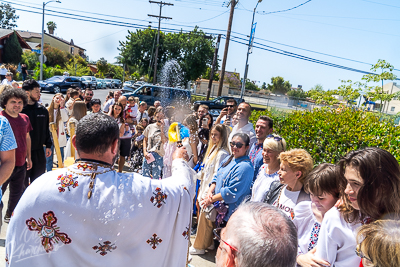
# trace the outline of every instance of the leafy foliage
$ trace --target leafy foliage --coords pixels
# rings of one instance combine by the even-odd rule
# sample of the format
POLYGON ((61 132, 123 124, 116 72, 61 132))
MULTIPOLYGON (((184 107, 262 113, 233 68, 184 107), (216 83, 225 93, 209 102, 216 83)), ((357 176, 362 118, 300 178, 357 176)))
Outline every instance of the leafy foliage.
POLYGON ((57 28, 57 26, 55 22, 51 21, 48 21, 50 22, 46 22, 48 23, 46 24, 48 28, 49 31, 49 33, 51 28, 53 30, 57 28))
POLYGON ((294 90, 290 90, 287 94, 289 96, 299 98, 304 98, 308 97, 309 94, 306 92, 305 92, 301 89, 296 89, 298 90, 292 89, 294 90))
POLYGON ((3 62, 6 63, 18 64, 21 61, 22 49, 19 43, 18 38, 15 32, 9 36, 7 39, 4 47, 3 58, 3 62))
POLYGON ((268 90, 275 94, 284 94, 291 90, 291 85, 289 81, 285 81, 282 77, 278 76, 276 77, 272 77, 271 80, 271 84, 268 84, 267 87, 268 90))
POLYGON ((253 91, 260 91, 260 88, 255 84, 256 83, 249 80, 251 79, 248 79, 246 80, 245 89, 253 91))
POLYGON ((14 13, 17 11, 8 4, 1 3, 0 6, 0 28, 7 29, 12 29, 16 27, 17 27, 16 22, 19 17, 19 16, 14 13))
POLYGON ((338 110, 333 110, 325 108, 309 111, 295 111, 291 113, 279 113, 268 111, 253 111, 250 119, 255 126, 257 118, 261 115, 267 115, 274 119, 274 128, 275 132, 283 137, 287 141, 288 149, 295 148, 302 148, 308 151, 312 156, 316 165, 325 162, 336 163, 343 156, 350 151, 366 147, 379 147, 388 151, 400 162, 400 127, 395 127, 392 123, 380 118, 373 113, 349 108, 345 108, 338 110))
POLYGON ((47 60, 46 65, 49 66, 53 67, 57 65, 62 66, 60 67, 65 67, 67 62, 72 56, 72 55, 66 52, 59 49, 46 44, 44 46, 44 53, 47 58, 47 60))
POLYGON ((239 78, 239 74, 238 73, 230 72, 225 72, 224 79, 224 83, 228 83, 229 85, 229 87, 237 88, 241 88, 241 82, 239 78))
MULTIPOLYGON (((204 79, 208 79, 208 80, 210 79, 211 71, 211 67, 207 67, 205 74, 203 76, 204 79)), ((219 81, 220 77, 219 73, 215 72, 214 71, 213 81, 219 81)))
POLYGON ((37 53, 27 50, 23 52, 21 58, 21 63, 22 63, 26 64, 28 69, 30 70, 34 69, 36 65, 39 61, 39 57, 37 53))

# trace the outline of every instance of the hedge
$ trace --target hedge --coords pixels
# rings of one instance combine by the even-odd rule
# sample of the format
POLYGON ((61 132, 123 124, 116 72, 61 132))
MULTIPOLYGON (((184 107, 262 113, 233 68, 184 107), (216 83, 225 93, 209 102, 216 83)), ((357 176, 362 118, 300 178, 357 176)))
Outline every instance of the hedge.
POLYGON ((340 158, 350 151, 366 147, 379 147, 388 151, 400 162, 400 127, 396 127, 393 123, 387 120, 383 120, 374 113, 348 108, 344 108, 340 110, 334 110, 325 108, 309 111, 294 111, 290 113, 282 112, 277 112, 276 110, 266 111, 253 111, 250 120, 255 126, 257 119, 260 115, 266 115, 271 117, 274 121, 274 132, 287 140, 288 149, 295 148, 302 148, 308 151, 312 155, 315 165, 326 162, 333 163, 337 163, 340 158))

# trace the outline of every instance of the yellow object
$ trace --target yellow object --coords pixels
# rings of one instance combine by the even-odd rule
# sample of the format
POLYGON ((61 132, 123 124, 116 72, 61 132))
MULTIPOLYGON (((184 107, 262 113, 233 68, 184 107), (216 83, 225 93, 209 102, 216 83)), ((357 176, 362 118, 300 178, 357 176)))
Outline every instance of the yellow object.
POLYGON ((179 123, 175 122, 171 124, 168 131, 168 138, 170 143, 176 142, 179 141, 180 137, 179 131, 178 124, 179 123))
MULTIPOLYGON (((58 140, 57 132, 55 123, 53 122, 51 122, 50 125, 50 129, 53 139, 54 146, 58 162, 58 168, 64 168, 63 163, 60 148, 58 140)), ((50 156, 53 157, 53 155, 50 156)))

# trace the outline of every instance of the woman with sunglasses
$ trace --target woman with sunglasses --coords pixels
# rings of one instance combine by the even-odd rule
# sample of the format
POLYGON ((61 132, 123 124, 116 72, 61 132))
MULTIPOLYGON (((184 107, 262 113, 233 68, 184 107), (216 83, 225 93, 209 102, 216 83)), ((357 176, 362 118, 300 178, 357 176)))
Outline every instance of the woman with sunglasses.
POLYGON ((246 154, 247 150, 249 149, 250 139, 248 135, 244 133, 238 133, 232 136, 232 140, 230 143, 232 154, 228 159, 223 161, 212 181, 206 197, 200 204, 203 209, 211 205, 218 206, 220 211, 217 220, 219 224, 225 225, 229 218, 246 196, 250 194, 250 186, 253 180, 254 172, 253 166, 249 158, 246 154), (224 212, 224 208, 228 207, 228 210, 224 212), (218 201, 219 203, 213 204, 218 201))
POLYGON ((280 153, 286 150, 286 142, 283 138, 278 135, 268 135, 263 143, 263 149, 262 153, 263 159, 263 164, 260 168, 253 186, 252 193, 251 201, 261 201, 265 198, 265 193, 269 191, 271 184, 275 181, 279 181, 279 176, 278 172, 280 168, 280 162, 279 157, 280 153))
POLYGON ((358 244, 356 249, 356 253, 362 260, 363 267, 375 267, 373 266, 385 267, 400 266, 400 221, 396 220, 379 220, 369 224, 363 225, 358 232, 357 236, 358 244))
POLYGON ((328 262, 333 266, 358 266, 361 260, 355 253, 356 245, 356 240, 355 233, 361 225, 370 223, 377 220, 391 218, 399 219, 400 213, 400 168, 396 159, 388 152, 382 149, 374 147, 370 147, 350 152, 340 160, 340 178, 339 187, 342 204, 338 208, 334 207, 327 212, 322 223, 315 256, 328 262))
MULTIPOLYGON (((208 146, 204 159, 204 167, 198 175, 198 179, 200 180, 200 186, 196 206, 204 200, 207 196, 209 185, 214 175, 217 171, 222 161, 229 156, 228 139, 226 126, 217 123, 211 130, 211 134, 208 146)), ((206 249, 213 245, 212 232, 213 226, 213 222, 205 218, 204 208, 200 212, 198 221, 196 238, 192 246, 189 251, 192 255, 204 254, 206 249)))
POLYGON ((269 190, 265 195, 264 202, 275 206, 287 215, 293 219, 294 215, 294 209, 297 204, 303 201, 310 201, 310 196, 304 190, 303 185, 306 178, 313 168, 313 160, 310 154, 303 149, 293 149, 285 152, 281 152, 279 156, 280 164, 280 168, 278 172, 279 176, 279 180, 272 183, 269 190))

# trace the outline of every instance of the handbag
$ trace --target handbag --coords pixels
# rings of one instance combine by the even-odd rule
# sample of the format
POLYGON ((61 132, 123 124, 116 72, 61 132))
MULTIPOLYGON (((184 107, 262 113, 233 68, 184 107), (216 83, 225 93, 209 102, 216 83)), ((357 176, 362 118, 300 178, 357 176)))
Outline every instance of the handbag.
POLYGON ((212 221, 210 222, 215 222, 217 214, 217 212, 214 205, 212 204, 203 209, 203 211, 202 211, 205 215, 206 219, 212 221))

